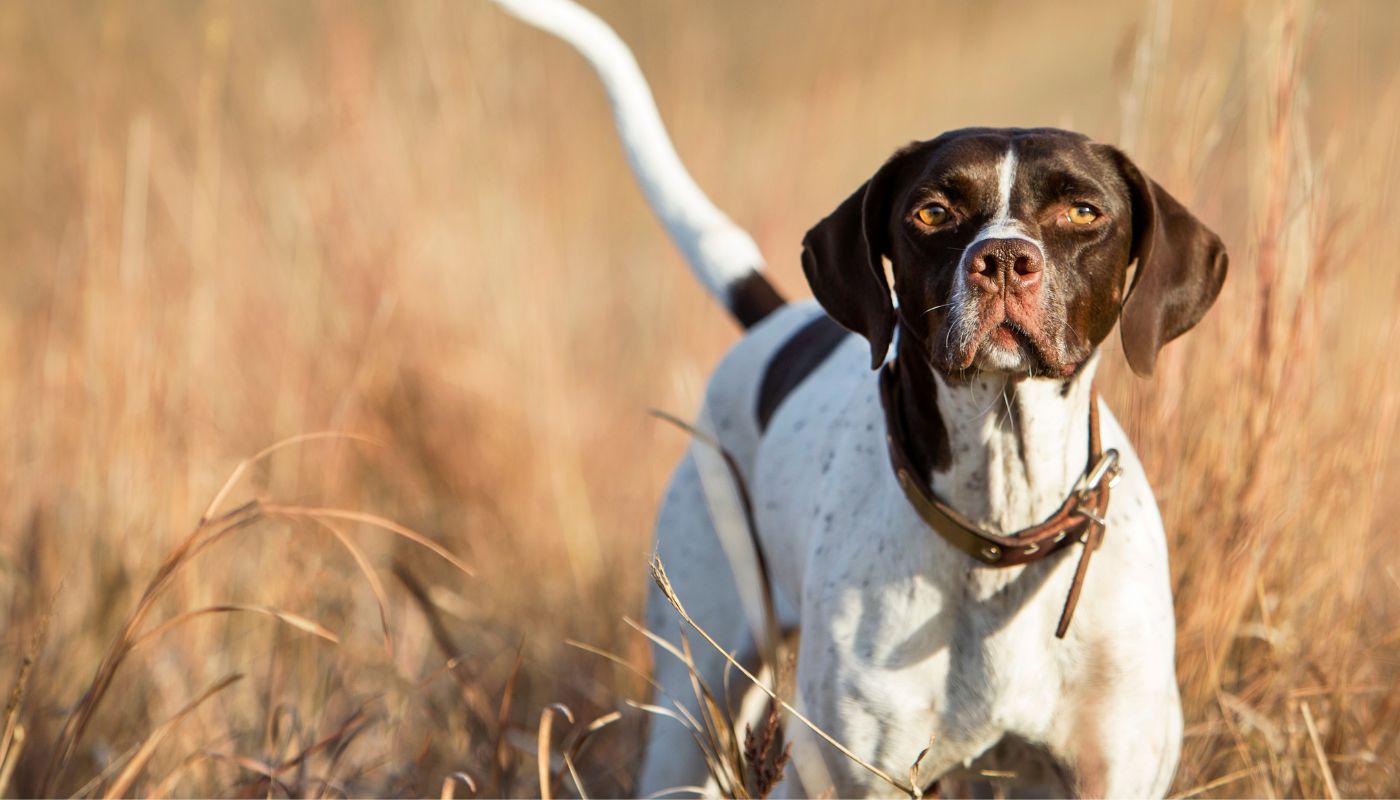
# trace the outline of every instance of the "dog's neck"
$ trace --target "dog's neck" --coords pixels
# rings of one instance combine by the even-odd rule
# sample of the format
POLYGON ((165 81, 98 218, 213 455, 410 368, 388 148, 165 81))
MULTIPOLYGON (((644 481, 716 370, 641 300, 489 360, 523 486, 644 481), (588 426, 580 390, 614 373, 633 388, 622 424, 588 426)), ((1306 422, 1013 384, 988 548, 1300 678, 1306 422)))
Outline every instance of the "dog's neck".
POLYGON ((1054 513, 1073 489, 1086 468, 1091 386, 1097 363, 1096 355, 1069 380, 1042 378, 1013 378, 988 372, 952 380, 928 367, 916 345, 901 343, 897 354, 898 405, 904 435, 902 444, 937 497, 992 532, 1008 534, 1035 525, 1054 513))

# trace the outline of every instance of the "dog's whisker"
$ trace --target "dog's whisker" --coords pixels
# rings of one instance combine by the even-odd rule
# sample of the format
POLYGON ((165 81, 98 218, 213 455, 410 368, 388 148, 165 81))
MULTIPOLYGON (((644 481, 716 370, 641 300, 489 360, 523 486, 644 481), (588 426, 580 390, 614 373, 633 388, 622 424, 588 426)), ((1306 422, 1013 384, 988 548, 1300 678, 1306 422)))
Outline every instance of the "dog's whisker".
POLYGON ((987 407, 970 419, 970 421, 975 422, 980 420, 986 416, 995 409, 1005 390, 1004 386, 1002 391, 995 394, 987 407))
POLYGON ((1001 393, 1007 412, 1007 419, 1012 431, 1013 435, 1018 435, 1016 429, 1015 416, 1009 400, 1008 391, 1008 387, 1004 386, 1001 393))

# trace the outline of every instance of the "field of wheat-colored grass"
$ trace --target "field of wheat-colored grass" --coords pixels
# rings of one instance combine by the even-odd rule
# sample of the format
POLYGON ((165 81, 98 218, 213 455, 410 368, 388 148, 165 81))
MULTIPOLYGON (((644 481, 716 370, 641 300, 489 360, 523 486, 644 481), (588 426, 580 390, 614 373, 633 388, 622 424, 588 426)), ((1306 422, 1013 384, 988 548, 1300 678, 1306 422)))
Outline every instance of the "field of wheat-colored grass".
MULTIPOLYGON (((141 2, 0 3, 0 419, 0 795, 351 795, 538 794, 539 722, 549 717, 549 782, 577 794, 562 758, 591 719, 622 711, 569 758, 590 795, 626 794, 640 753, 646 683, 627 668, 567 643, 585 642, 645 671, 647 641, 623 621, 641 614, 652 514, 686 435, 648 415, 648 407, 693 416, 708 371, 738 332, 690 277, 631 182, 596 78, 570 49, 481 2, 141 2)), ((1400 795, 1400 349, 1397 190, 1400 180, 1400 6, 1389 2, 784 3, 638 4, 615 1, 595 5, 635 50, 682 156, 713 199, 758 239, 785 294, 806 295, 797 258, 801 236, 901 144, 965 125, 1060 125, 1118 144, 1224 237, 1232 270, 1220 302, 1197 330, 1165 351, 1153 381, 1134 379, 1110 342, 1100 380, 1150 472, 1170 535, 1187 740, 1174 792, 1222 796, 1400 795)))

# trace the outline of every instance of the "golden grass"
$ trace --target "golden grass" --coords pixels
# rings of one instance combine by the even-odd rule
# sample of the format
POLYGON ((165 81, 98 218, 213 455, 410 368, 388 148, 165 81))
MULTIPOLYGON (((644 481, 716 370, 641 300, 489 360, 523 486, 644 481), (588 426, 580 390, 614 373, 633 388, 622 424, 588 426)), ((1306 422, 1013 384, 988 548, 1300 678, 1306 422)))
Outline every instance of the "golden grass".
MULTIPOLYGON (((481 3, 146 2, 6 4, 0 14, 0 416, 0 662, 0 688, 11 698, 0 734, 0 794, 455 794, 537 795, 542 762, 557 793, 625 794, 639 753, 647 641, 622 622, 641 608, 652 511, 686 436, 645 414, 650 406, 691 417, 708 369, 737 334, 692 281, 632 186, 591 71, 564 46, 481 3), (242 480, 218 502, 251 520, 166 572, 201 515, 234 469, 242 480), (315 431, 349 432, 384 444, 311 438, 239 467, 270 443, 315 431), (540 714, 556 702, 574 714, 551 716, 550 748, 540 748, 540 714), (370 531, 388 520, 422 541, 370 531), (567 644, 570 639, 617 655, 622 665, 567 644), (143 630, 186 618, 131 650, 143 630), (586 735, 587 726, 617 709, 623 717, 586 735), (428 542, 474 577, 417 546, 428 542)), ((1188 739, 1174 791, 1185 795, 1400 795, 1400 563, 1397 437, 1400 273, 1392 267, 1400 99, 1397 9, 1384 2, 992 4, 627 4, 599 6, 637 52, 684 158, 718 203, 755 234, 787 294, 804 295, 796 254, 801 235, 902 143, 966 124, 1064 125, 1119 144, 1224 236, 1233 269, 1220 303, 1198 330, 1165 352, 1155 381, 1133 379, 1115 351, 1105 357, 1103 387, 1151 472, 1171 538, 1188 739)))

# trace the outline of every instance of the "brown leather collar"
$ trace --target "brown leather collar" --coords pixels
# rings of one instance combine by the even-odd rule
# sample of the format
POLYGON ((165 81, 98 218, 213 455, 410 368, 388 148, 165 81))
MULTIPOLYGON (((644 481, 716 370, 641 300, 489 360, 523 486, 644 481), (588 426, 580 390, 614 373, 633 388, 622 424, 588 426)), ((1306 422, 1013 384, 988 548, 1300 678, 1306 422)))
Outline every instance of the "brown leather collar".
POLYGON ((1091 386, 1090 394, 1088 463, 1078 485, 1056 512, 1043 522, 1008 535, 986 532, 931 494, 902 445, 904 424, 895 401, 895 363, 889 363, 880 372, 880 391, 887 422, 887 441, 891 463, 904 494, 925 523, 952 545, 988 567, 1009 567, 1040 561, 1077 542, 1084 545, 1056 632, 1057 639, 1064 637, 1077 604, 1090 557, 1102 541, 1111 489, 1119 475, 1117 450, 1102 451, 1097 390, 1091 386))

